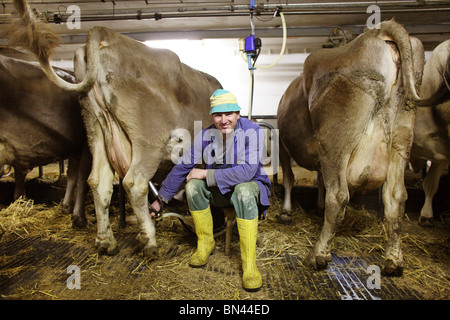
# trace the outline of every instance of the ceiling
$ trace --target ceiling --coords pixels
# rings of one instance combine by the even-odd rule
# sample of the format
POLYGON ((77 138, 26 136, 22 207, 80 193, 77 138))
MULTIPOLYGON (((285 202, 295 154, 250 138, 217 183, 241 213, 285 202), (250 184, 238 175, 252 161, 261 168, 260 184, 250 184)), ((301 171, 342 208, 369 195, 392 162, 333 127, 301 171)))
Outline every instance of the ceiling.
MULTIPOLYGON (((239 1, 164 0, 158 1, 140 0, 28 0, 30 5, 61 37, 64 44, 57 51, 55 59, 71 59, 74 50, 84 43, 88 30, 94 26, 105 26, 138 40, 175 39, 237 38, 248 36, 251 29, 249 12, 253 12, 253 20, 257 37, 263 38, 263 48, 267 50, 279 50, 282 36, 281 17, 273 15, 279 10, 284 13, 287 29, 287 53, 298 52, 309 52, 316 50, 344 35, 353 37, 362 32, 367 23, 374 16, 372 11, 367 12, 368 5, 376 4, 380 10, 381 21, 392 18, 404 25, 407 31, 421 40, 427 50, 431 50, 439 43, 450 38, 450 1, 429 1, 425 0, 411 1, 341 1, 337 2, 321 1, 301 1, 257 0, 254 10, 249 9, 249 1, 239 1), (67 9, 72 5, 80 9, 80 28, 73 28, 74 25, 66 22, 75 13, 67 9)), ((0 46, 6 47, 6 25, 16 13, 12 0, 0 0, 0 46)))

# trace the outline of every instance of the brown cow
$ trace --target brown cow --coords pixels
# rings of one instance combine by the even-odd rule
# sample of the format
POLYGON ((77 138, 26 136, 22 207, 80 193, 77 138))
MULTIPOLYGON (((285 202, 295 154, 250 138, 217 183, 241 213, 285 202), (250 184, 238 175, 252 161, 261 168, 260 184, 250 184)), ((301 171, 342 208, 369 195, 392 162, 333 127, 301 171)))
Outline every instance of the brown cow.
MULTIPOLYGON (((337 48, 320 50, 309 55, 305 62, 303 75, 292 82, 281 99, 278 110, 278 125, 280 137, 280 160, 283 171, 285 190, 289 198, 294 176, 289 164, 291 156, 300 166, 321 172, 326 192, 324 225, 318 241, 304 261, 305 265, 318 269, 325 268, 331 259, 330 246, 337 224, 343 217, 351 192, 357 189, 374 189, 383 185, 383 197, 388 236, 385 254, 386 258, 384 272, 388 274, 401 274, 403 260, 400 245, 400 225, 407 196, 403 176, 413 138, 414 112, 407 104, 408 100, 419 100, 415 87, 423 68, 423 45, 416 39, 411 39, 402 26, 393 21, 388 21, 360 35, 347 45, 337 48)), ((290 211, 289 203, 285 201, 283 208, 290 211)))
MULTIPOLYGON (((25 195, 25 178, 27 173, 36 166, 40 166, 68 158, 69 162, 66 191, 63 203, 63 210, 68 213, 72 213, 73 225, 77 227, 87 226, 84 207, 86 193, 88 189, 87 178, 90 171, 91 159, 87 143, 86 134, 81 115, 81 107, 76 94, 68 92, 51 83, 39 66, 28 62, 3 56, 0 57, 0 167, 6 164, 14 167, 15 173, 15 184, 14 199, 25 195), (73 208, 74 188, 77 187, 77 194, 73 208)), ((75 80, 72 75, 60 69, 56 72, 69 79, 75 80)))
POLYGON ((145 256, 156 256, 157 249, 154 224, 149 214, 147 198, 148 183, 162 163, 171 160, 171 151, 175 143, 171 136, 173 131, 180 128, 188 129, 192 134, 195 120, 202 121, 204 127, 212 121, 209 112, 209 98, 216 89, 221 87, 220 83, 213 77, 193 69, 181 62, 176 54, 168 50, 150 48, 139 42, 103 27, 93 27, 87 35, 85 54, 77 52, 79 59, 75 59, 75 74, 82 82, 74 85, 60 79, 49 66, 48 60, 51 50, 55 45, 56 35, 45 25, 37 21, 31 13, 27 3, 22 1, 15 1, 23 20, 13 27, 11 38, 16 40, 16 44, 25 45, 35 53, 48 77, 61 87, 82 93, 83 115, 93 159, 92 169, 88 182, 93 193, 98 228, 96 243, 102 252, 113 254, 119 250, 109 223, 108 210, 113 189, 112 184, 115 170, 123 180, 123 185, 128 195, 130 203, 140 225, 140 231, 138 238, 143 247, 145 256), (27 39, 28 30, 34 30, 33 39, 27 39))
POLYGON ((421 169, 428 159, 432 164, 423 182, 423 187, 425 194, 425 203, 420 212, 419 223, 422 226, 433 226, 433 215, 432 200, 438 188, 440 178, 445 169, 450 163, 450 89, 449 85, 450 79, 450 39, 436 47, 431 56, 425 65, 423 74, 421 90, 421 96, 424 101, 419 104, 431 105, 431 108, 419 108, 417 111, 414 130, 414 141, 411 150, 411 156, 410 160, 416 170, 421 169))

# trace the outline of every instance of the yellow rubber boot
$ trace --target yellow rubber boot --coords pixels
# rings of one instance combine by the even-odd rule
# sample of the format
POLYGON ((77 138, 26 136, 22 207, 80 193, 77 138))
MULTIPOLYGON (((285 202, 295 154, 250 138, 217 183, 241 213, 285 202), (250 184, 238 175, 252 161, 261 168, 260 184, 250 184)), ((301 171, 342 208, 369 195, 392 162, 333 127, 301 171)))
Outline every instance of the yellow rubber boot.
POLYGON ((243 288, 248 291, 256 291, 260 289, 262 285, 262 278, 256 264, 256 246, 258 223, 258 218, 251 220, 237 218, 238 231, 239 233, 242 264, 243 274, 243 288))
POLYGON ((190 266, 196 268, 201 267, 207 264, 208 258, 213 251, 215 247, 215 241, 213 235, 213 224, 212 215, 209 205, 208 208, 204 210, 196 211, 191 211, 195 226, 195 230, 197 237, 197 249, 191 257, 189 263, 190 266))

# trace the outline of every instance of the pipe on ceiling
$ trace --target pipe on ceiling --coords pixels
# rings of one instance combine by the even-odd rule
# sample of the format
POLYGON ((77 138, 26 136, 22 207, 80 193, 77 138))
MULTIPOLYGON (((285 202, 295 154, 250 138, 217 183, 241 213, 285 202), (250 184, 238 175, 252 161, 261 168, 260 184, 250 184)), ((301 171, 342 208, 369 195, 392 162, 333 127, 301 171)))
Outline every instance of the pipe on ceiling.
MULTIPOLYGON (((248 5, 202 6, 197 6, 187 7, 171 7, 151 8, 147 7, 130 9, 119 9, 96 11, 83 10, 81 16, 81 21, 133 20, 150 19, 160 20, 160 19, 183 18, 217 17, 232 16, 246 16, 249 11, 248 5)), ((256 15, 271 15, 278 10, 282 10, 285 15, 312 15, 335 14, 357 14, 366 13, 367 6, 373 3, 358 1, 354 2, 323 2, 272 4, 260 4, 255 8, 256 15)), ((377 1, 376 5, 383 9, 383 13, 433 12, 450 11, 450 1, 426 0, 418 1, 377 1)), ((61 22, 65 22, 71 14, 54 10, 53 12, 40 13, 49 22, 55 22, 55 14, 58 14, 61 22)), ((30 4, 71 4, 93 2, 85 0, 73 1, 31 1, 30 4)), ((192 3, 193 4, 206 3, 203 1, 192 3)), ((223 2, 205 2, 208 3, 225 3, 223 2)))
MULTIPOLYGON (((183 18, 202 18, 221 17, 240 16, 244 17, 248 16, 248 12, 210 12, 172 13, 165 13, 163 14, 158 12, 152 13, 148 13, 138 12, 125 14, 117 12, 113 13, 93 12, 94 13, 82 14, 81 17, 81 21, 96 21, 119 20, 138 20, 153 19, 158 20, 162 19, 183 18)), ((317 15, 350 14, 365 14, 366 10, 324 10, 302 11, 282 11, 286 15, 317 15)), ((450 11, 450 6, 445 8, 431 8, 409 9, 387 9, 383 10, 383 13, 395 14, 402 13, 417 13, 450 11)), ((49 22, 54 22, 54 13, 46 13, 46 20, 49 22)), ((65 22, 70 14, 62 14, 62 22, 65 22)), ((260 15, 270 16, 274 13, 261 13, 260 15)))

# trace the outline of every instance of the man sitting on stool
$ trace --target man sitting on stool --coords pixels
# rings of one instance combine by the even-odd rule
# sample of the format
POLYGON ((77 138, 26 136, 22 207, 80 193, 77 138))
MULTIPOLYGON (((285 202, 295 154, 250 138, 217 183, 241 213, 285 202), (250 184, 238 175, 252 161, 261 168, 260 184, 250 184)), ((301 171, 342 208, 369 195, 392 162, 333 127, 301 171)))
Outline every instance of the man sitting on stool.
MULTIPOLYGON (((189 266, 194 267, 201 267, 207 264, 208 259, 215 247, 215 241, 213 235, 213 223, 210 205, 221 207, 233 205, 236 212, 243 272, 243 288, 249 291, 258 291, 262 285, 262 279, 256 264, 256 244, 259 215, 264 214, 269 206, 270 186, 270 181, 263 168, 262 161, 264 141, 264 135, 262 129, 253 121, 240 117, 240 108, 234 95, 224 89, 217 89, 210 99, 213 124, 204 130, 195 138, 193 147, 183 155, 163 182, 159 191, 159 195, 166 204, 177 192, 186 178, 187 183, 185 189, 189 209, 194 221, 197 238, 197 249, 190 259, 189 266), (201 163, 202 156, 205 164, 205 169, 195 168, 197 163, 201 163)), ((159 210, 160 204, 156 200, 152 205, 155 210, 159 210)))

